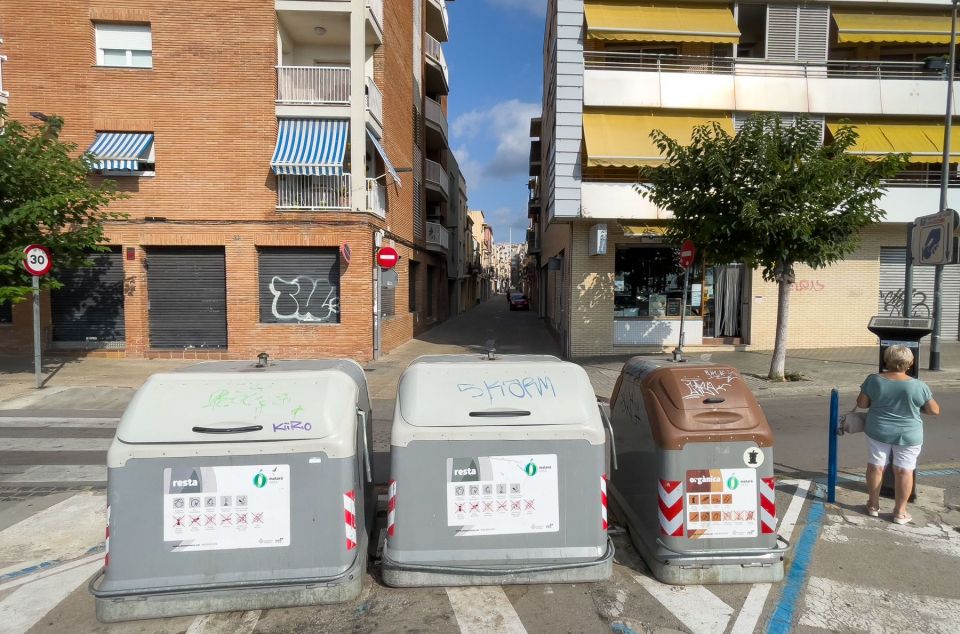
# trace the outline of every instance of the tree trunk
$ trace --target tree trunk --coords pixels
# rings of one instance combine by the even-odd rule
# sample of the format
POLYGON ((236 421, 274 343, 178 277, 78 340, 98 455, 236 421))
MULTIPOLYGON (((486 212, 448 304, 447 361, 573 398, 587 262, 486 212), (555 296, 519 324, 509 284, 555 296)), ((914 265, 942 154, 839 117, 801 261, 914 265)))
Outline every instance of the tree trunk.
POLYGON ((783 381, 784 379, 788 329, 790 293, 793 281, 793 272, 792 267, 781 267, 782 272, 778 277, 778 298, 776 334, 774 350, 768 377, 770 380, 783 381))

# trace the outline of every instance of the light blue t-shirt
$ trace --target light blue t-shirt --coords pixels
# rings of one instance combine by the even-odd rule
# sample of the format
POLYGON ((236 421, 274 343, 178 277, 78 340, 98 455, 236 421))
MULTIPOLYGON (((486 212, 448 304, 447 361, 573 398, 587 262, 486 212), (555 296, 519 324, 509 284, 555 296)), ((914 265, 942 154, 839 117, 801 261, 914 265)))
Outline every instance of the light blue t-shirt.
POLYGON ((923 432, 920 408, 933 398, 928 385, 917 379, 902 381, 886 379, 881 375, 875 374, 868 376, 861 386, 861 391, 870 398, 870 405, 865 428, 866 435, 877 441, 900 446, 914 446, 921 445, 923 441, 923 432))

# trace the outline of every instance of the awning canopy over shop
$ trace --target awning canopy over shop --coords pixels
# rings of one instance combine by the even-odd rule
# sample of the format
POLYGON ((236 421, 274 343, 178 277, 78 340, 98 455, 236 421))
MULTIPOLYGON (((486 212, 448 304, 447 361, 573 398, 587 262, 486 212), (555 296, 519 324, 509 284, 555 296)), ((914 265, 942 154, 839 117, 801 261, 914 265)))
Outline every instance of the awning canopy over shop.
POLYGON ((588 111, 583 114, 584 132, 589 167, 631 167, 659 165, 664 159, 650 135, 653 130, 659 130, 684 144, 690 142, 693 127, 718 122, 730 135, 734 134, 733 118, 727 113, 719 113, 713 116, 693 115, 679 111, 634 111, 588 111))
MULTIPOLYGON (((944 129, 942 125, 914 122, 891 122, 865 121, 842 123, 838 121, 827 121, 827 127, 833 135, 844 125, 849 125, 855 128, 859 135, 858 141, 849 153, 875 159, 891 153, 911 153, 910 163, 942 163, 944 129)), ((960 138, 952 136, 950 156, 953 161, 960 160, 960 138)))
POLYGON ((730 9, 727 5, 711 4, 657 3, 589 0, 584 5, 588 39, 642 42, 691 42, 737 44, 741 34, 730 9))
POLYGON ((666 235, 667 231, 667 227, 662 225, 634 224, 620 224, 624 236, 631 237, 658 237, 666 235))
POLYGON ((909 9, 872 11, 836 9, 831 12, 838 29, 838 43, 903 43, 950 44, 950 15, 946 13, 917 14, 909 9))
POLYGON ((349 133, 349 120, 300 119, 279 119, 278 137, 271 165, 274 172, 279 175, 342 175, 343 165, 349 133))
POLYGON ((111 171, 140 171, 139 163, 148 159, 154 137, 153 133, 107 132, 99 132, 96 136, 94 141, 87 151, 98 159, 95 165, 96 169, 111 171))
POLYGON ((380 142, 368 128, 367 130, 368 138, 369 138, 384 162, 387 171, 394 180, 397 185, 401 185, 401 181, 399 176, 388 156, 385 149, 380 142))

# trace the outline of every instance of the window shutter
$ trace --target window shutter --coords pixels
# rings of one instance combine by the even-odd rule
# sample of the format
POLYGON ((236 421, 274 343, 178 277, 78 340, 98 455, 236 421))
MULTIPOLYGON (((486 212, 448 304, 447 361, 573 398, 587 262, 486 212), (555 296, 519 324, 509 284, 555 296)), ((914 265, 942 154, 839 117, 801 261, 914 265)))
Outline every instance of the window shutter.
POLYGON ((817 4, 772 4, 768 6, 767 25, 767 59, 773 61, 796 61, 817 62, 826 61, 830 20, 829 6, 817 4))
POLYGON ((768 4, 766 56, 769 61, 795 61, 797 57, 798 7, 794 5, 788 5, 768 4))
POLYGON ((798 9, 799 36, 798 45, 798 57, 800 61, 815 62, 822 62, 827 60, 828 40, 830 21, 830 10, 828 5, 800 5, 798 9))

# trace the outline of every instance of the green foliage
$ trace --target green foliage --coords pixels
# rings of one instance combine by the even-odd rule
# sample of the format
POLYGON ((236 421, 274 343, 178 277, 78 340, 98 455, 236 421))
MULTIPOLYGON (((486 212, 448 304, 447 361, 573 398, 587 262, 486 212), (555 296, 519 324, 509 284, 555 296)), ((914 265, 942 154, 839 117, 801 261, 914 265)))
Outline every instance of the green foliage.
POLYGON ((668 229, 668 238, 676 244, 689 237, 714 265, 742 262, 761 269, 766 280, 793 282, 794 264, 803 263, 817 269, 837 262, 855 250, 861 229, 882 219, 884 214, 877 204, 884 191, 883 180, 904 169, 907 155, 888 155, 874 162, 846 153, 858 139, 855 129, 845 125, 835 135, 832 145, 821 144, 821 125, 801 117, 794 126, 784 125, 778 115, 761 114, 752 116, 737 135, 732 136, 716 123, 695 128, 690 145, 684 145, 657 130, 650 135, 666 158, 663 166, 642 169, 636 189, 657 205, 671 210, 675 216, 668 229))
MULTIPOLYGON (((122 197, 110 181, 95 186, 89 179, 92 164, 89 156, 72 157, 77 147, 58 139, 64 121, 56 116, 41 124, 26 125, 8 118, 0 106, 0 124, 3 128, 0 138, 0 302, 19 301, 31 293, 31 279, 21 264, 23 248, 32 243, 42 244, 50 248, 56 266, 73 268, 90 264, 86 256, 92 251, 105 251, 104 223, 125 218, 124 214, 103 210, 109 203, 122 197)), ((60 287, 52 272, 43 278, 42 285, 48 289, 60 287)))

